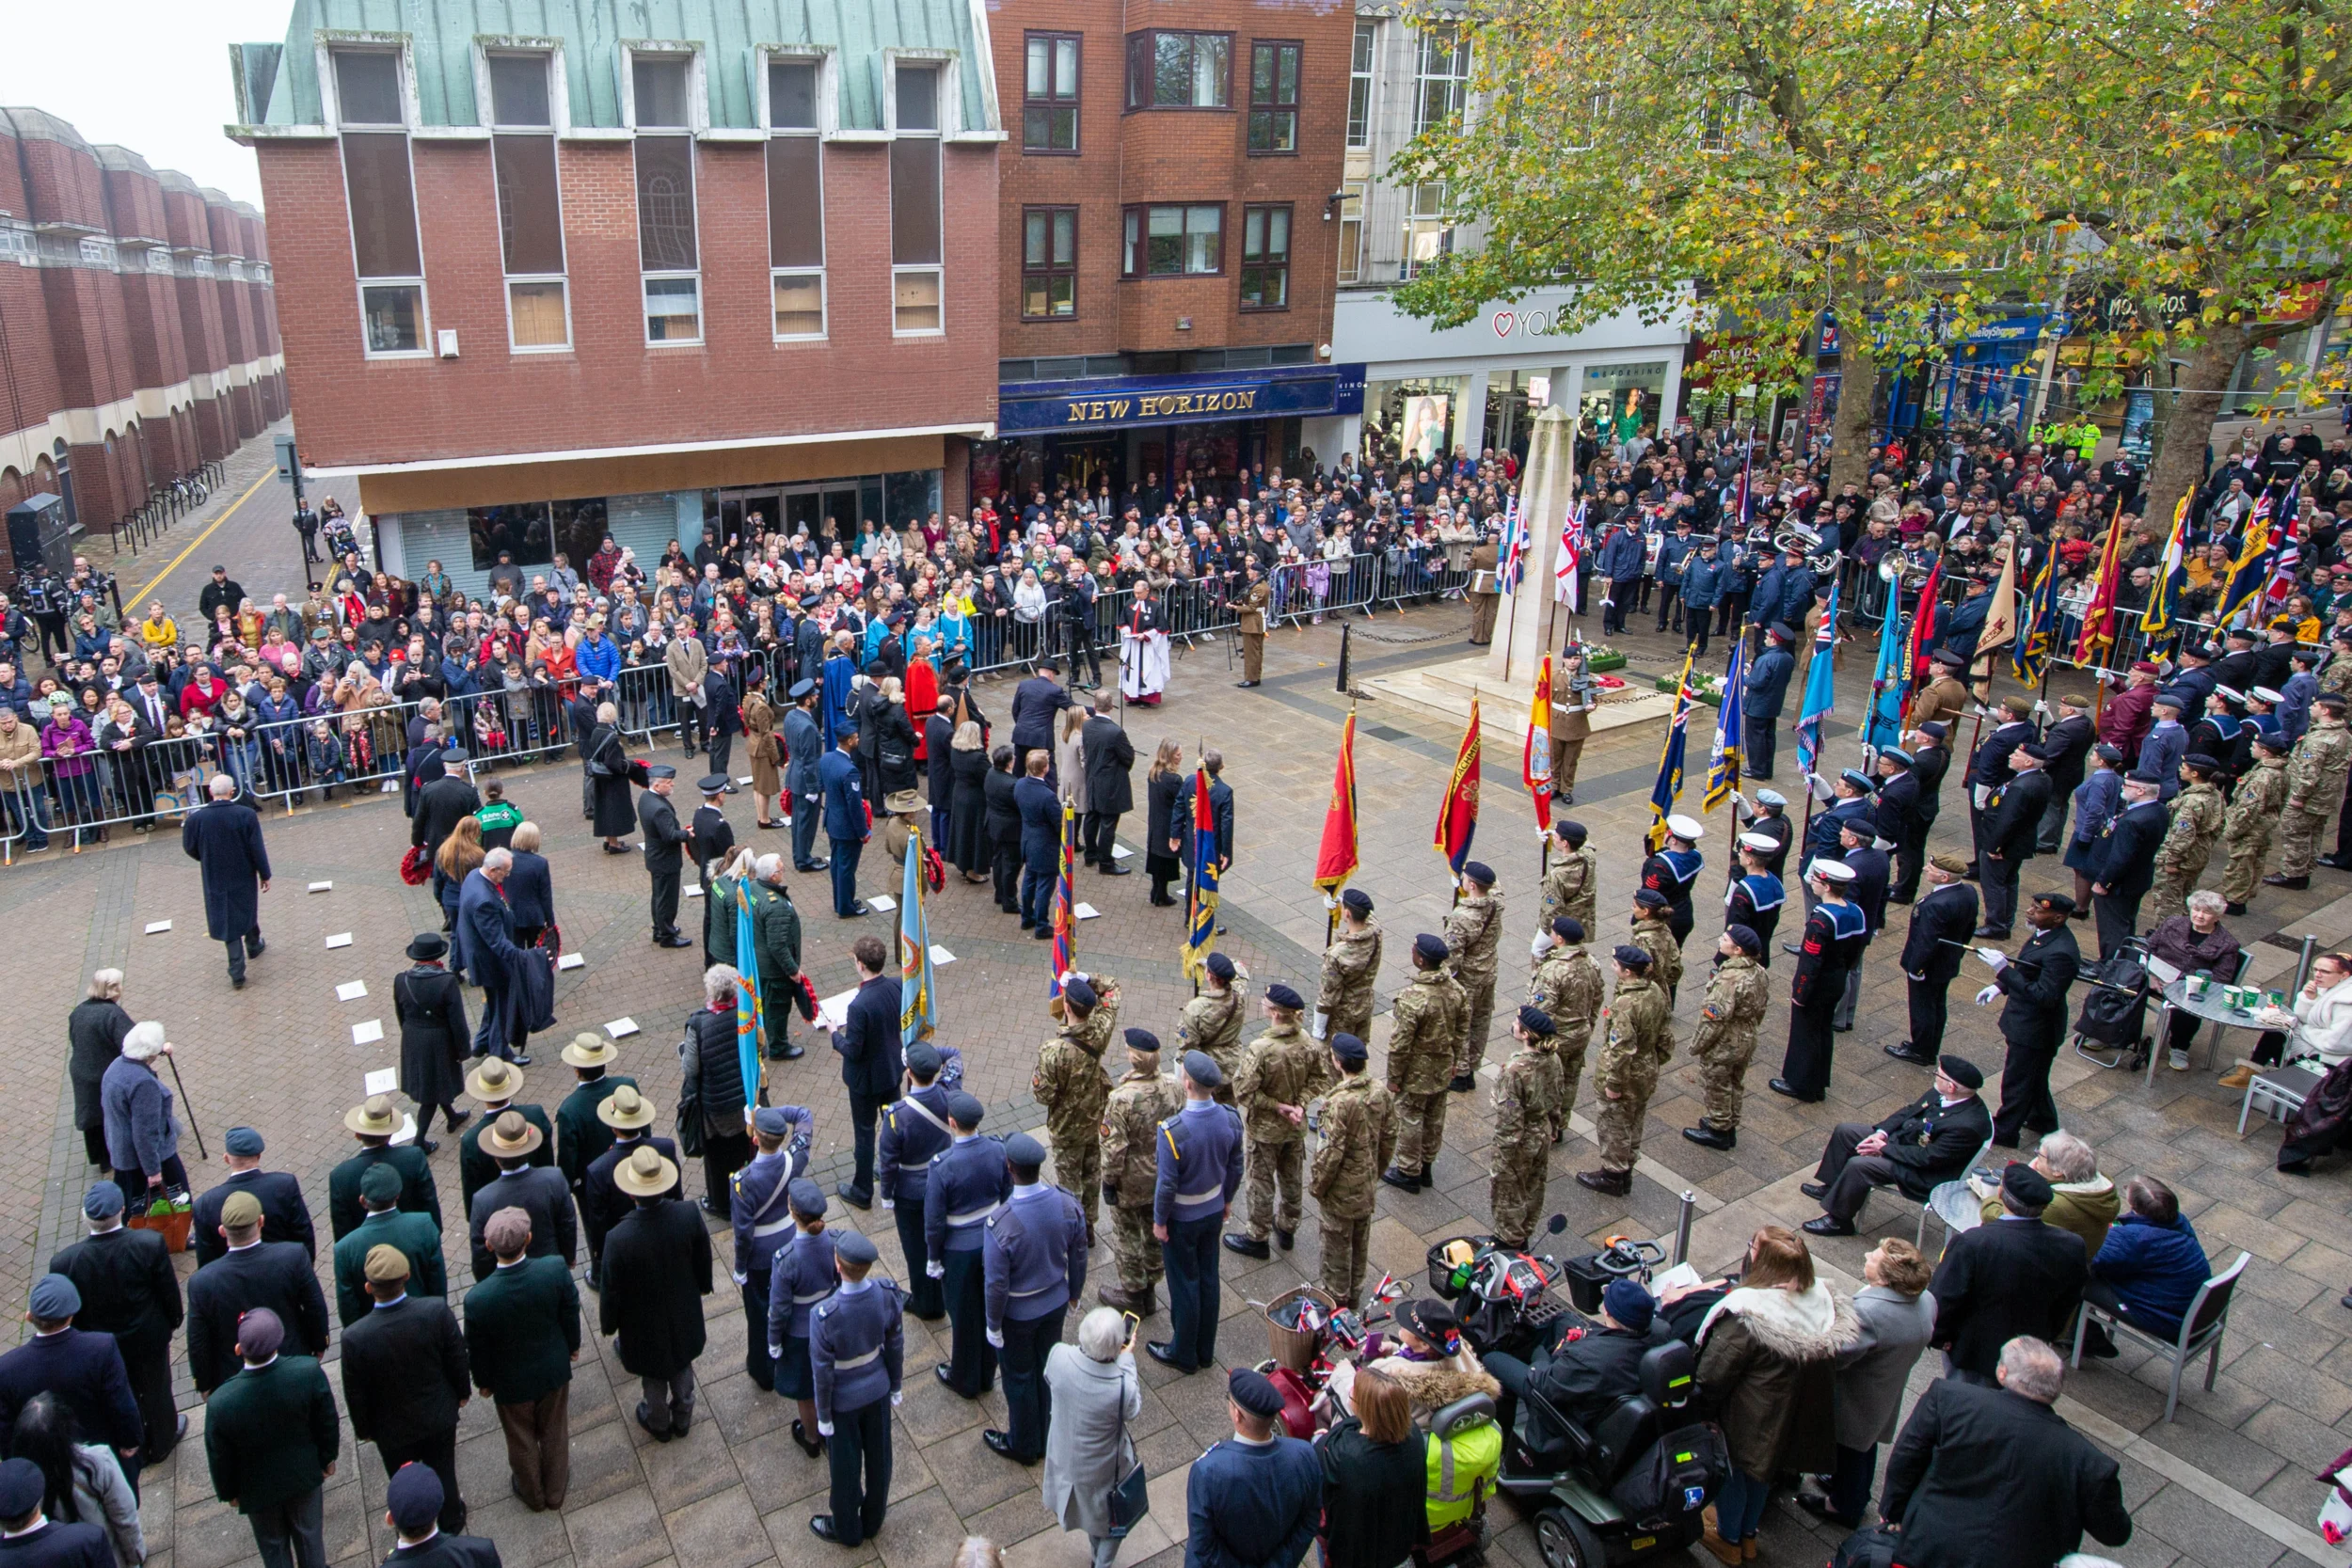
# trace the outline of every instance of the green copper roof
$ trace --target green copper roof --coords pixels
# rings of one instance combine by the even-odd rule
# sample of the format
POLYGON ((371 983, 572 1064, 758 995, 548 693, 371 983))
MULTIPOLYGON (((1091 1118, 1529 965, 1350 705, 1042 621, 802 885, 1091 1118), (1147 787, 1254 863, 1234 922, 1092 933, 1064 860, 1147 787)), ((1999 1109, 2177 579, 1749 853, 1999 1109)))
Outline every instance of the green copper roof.
POLYGON ((423 127, 473 127, 483 124, 471 55, 477 41, 543 40, 561 43, 574 128, 621 127, 619 83, 625 46, 654 42, 695 45, 701 53, 710 127, 754 130, 757 123, 756 72, 764 50, 773 47, 827 49, 836 54, 840 129, 881 131, 883 50, 952 51, 962 97, 961 123, 968 131, 996 131, 987 54, 974 19, 981 0, 295 0, 284 42, 230 45, 242 122, 256 129, 318 126, 322 119, 315 44, 343 34, 407 40, 423 127))

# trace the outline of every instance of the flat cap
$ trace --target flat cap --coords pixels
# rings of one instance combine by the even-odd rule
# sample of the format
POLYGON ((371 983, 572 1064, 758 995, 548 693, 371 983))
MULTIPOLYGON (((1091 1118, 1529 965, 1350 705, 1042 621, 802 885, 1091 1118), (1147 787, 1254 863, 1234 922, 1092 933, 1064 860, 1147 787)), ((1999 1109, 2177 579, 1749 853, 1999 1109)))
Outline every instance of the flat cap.
POLYGON ((264 1141, 257 1130, 246 1126, 231 1127, 225 1135, 224 1147, 227 1153, 240 1157, 257 1157, 264 1151, 264 1141))
POLYGON ((1004 1144, 1005 1156, 1012 1164, 1025 1166, 1040 1166, 1045 1163, 1046 1149, 1035 1137, 1026 1132, 1014 1132, 1004 1144))
POLYGON ((1137 1026, 1128 1026, 1123 1031, 1123 1040, 1131 1051, 1148 1053, 1157 1053, 1161 1049, 1161 1043, 1157 1036, 1150 1030, 1137 1026))
POLYGON ((485 1224, 485 1241, 494 1254, 510 1255, 526 1250, 532 1237, 532 1226, 528 1211, 518 1206, 507 1206, 492 1213, 485 1224))
POLYGON ((35 1318, 52 1321, 72 1317, 82 1309, 83 1302, 78 1289, 71 1278, 61 1274, 46 1274, 32 1286, 28 1303, 30 1313, 35 1318))
POLYGON ((834 1250, 837 1258, 853 1265, 862 1264, 870 1265, 878 1260, 879 1253, 874 1242, 863 1233, 852 1230, 843 1230, 836 1235, 834 1250))
POLYGON ((1533 1035, 1548 1037, 1556 1034, 1556 1027, 1549 1014, 1542 1008, 1524 1004, 1518 1010, 1518 1019, 1519 1025, 1533 1035))
POLYGON ((1184 1076, 1200 1087, 1214 1089, 1225 1084, 1224 1075, 1214 1058, 1204 1052, 1194 1050, 1184 1053, 1182 1064, 1184 1076))
POLYGON ((1299 1010, 1305 1006, 1304 1000, 1295 989, 1285 983, 1276 982, 1268 986, 1264 993, 1265 1001, 1277 1006, 1292 1010, 1299 1010))
POLYGON ((1626 968, 1645 972, 1652 964, 1652 957, 1645 949, 1629 944, 1619 944, 1613 949, 1612 957, 1615 963, 1626 968))
POLYGON ((424 1463, 412 1461, 403 1465, 387 1483, 387 1509, 399 1531, 416 1535, 433 1528, 446 1499, 443 1486, 437 1473, 424 1463))
POLYGON ((1442 962, 1447 957, 1450 950, 1443 939, 1431 933, 1423 932, 1416 935, 1413 943, 1413 950, 1416 956, 1431 963, 1442 962))
POLYGON ((399 1248, 387 1243, 379 1243, 369 1249, 365 1256, 363 1269, 365 1278, 372 1283, 386 1283, 409 1278, 412 1271, 409 1259, 399 1248))
POLYGON ((1984 1079, 1981 1070, 1968 1059, 1954 1053, 1946 1053, 1938 1057, 1937 1068, 1947 1078, 1972 1091, 1982 1088, 1984 1079))
POLYGON ((1355 1035, 1339 1031, 1332 1036, 1330 1048, 1334 1054, 1345 1061, 1361 1062, 1368 1059, 1368 1051, 1364 1041, 1355 1035))
POLYGON ((1270 1379, 1249 1368, 1236 1368, 1229 1374, 1229 1395, 1234 1404, 1261 1418, 1270 1419, 1281 1414, 1284 1402, 1281 1394, 1270 1379))
POLYGON ((967 1092, 959 1091, 948 1096, 947 1114, 951 1120, 967 1129, 977 1129, 986 1114, 984 1104, 977 1097, 967 1092))

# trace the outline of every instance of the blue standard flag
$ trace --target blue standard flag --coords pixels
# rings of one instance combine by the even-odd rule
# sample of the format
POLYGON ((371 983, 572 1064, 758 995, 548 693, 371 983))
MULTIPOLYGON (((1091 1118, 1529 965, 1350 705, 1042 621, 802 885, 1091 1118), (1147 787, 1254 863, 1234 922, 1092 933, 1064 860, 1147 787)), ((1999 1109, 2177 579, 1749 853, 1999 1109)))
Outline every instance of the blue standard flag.
POLYGON ((1646 834, 1646 848, 1653 854, 1665 840, 1665 818, 1673 813, 1682 786, 1689 715, 1694 697, 1691 685, 1692 656, 1688 654, 1679 678, 1675 707, 1652 794, 1653 821, 1646 834))
POLYGON ((1740 699, 1745 673, 1745 641, 1735 639, 1731 659, 1722 684, 1717 730, 1710 757, 1709 770, 1701 811, 1709 812, 1739 788, 1742 755, 1742 720, 1740 699))
POLYGON ((1800 714, 1795 729, 1801 773, 1810 775, 1818 771, 1822 718, 1835 707, 1835 630, 1838 610, 1839 589, 1834 584, 1816 637, 1800 714))

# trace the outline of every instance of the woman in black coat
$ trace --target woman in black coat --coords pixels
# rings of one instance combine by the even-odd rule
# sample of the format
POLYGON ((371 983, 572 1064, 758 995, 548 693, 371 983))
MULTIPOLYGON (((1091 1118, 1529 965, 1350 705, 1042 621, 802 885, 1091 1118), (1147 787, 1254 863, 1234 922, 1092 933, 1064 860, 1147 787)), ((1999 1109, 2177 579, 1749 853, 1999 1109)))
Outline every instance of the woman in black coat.
POLYGON ((916 733, 905 706, 901 686, 896 676, 883 677, 879 700, 869 700, 866 720, 874 726, 875 756, 882 798, 917 787, 918 766, 914 758, 916 733))
POLYGON ((617 709, 609 702, 598 705, 596 723, 583 752, 591 781, 593 831, 603 839, 608 853, 628 852, 619 840, 637 828, 637 819, 628 770, 627 750, 617 723, 617 709))
POLYGON ((949 814, 949 856, 968 882, 978 883, 990 880, 988 869, 993 859, 993 840, 989 830, 986 783, 991 769, 979 723, 967 720, 957 727, 949 750, 949 768, 952 783, 949 814))
POLYGON ((544 838, 536 822, 527 821, 517 825, 509 845, 513 863, 502 888, 515 922, 515 942, 525 949, 538 944, 547 931, 557 925, 552 905, 551 872, 548 862, 539 851, 544 838))
POLYGON ((1004 912, 1017 914, 1022 911, 1016 896, 1022 862, 1021 840, 1022 823, 1015 793, 1016 780, 1012 770, 1015 749, 1009 745, 999 745, 991 755, 991 769, 983 781, 984 807, 995 900, 1004 912))
POLYGON ((119 1003, 124 977, 119 969, 98 969, 91 977, 87 998, 74 1007, 69 1017, 70 1061, 69 1073, 74 1095, 74 1125, 83 1132, 88 1162, 103 1170, 108 1168, 103 1118, 101 1084, 106 1069, 119 1055, 122 1040, 134 1026, 134 1020, 119 1003))
POLYGON ((461 1065, 471 1044, 460 982, 443 966, 449 944, 438 932, 419 933, 405 950, 415 965, 393 980, 394 1011, 401 1033, 401 1089, 419 1106, 418 1135, 421 1146, 437 1109, 443 1115, 449 1132, 454 1133, 468 1117, 453 1105, 458 1095, 466 1091, 461 1065))
POLYGON ((1183 876, 1183 870, 1176 847, 1184 833, 1179 803, 1187 779, 1182 768, 1182 746, 1172 738, 1160 741, 1147 781, 1146 871, 1152 879, 1151 903, 1165 908, 1180 902, 1168 892, 1169 885, 1183 876))
POLYGON ((731 1213, 730 1179, 752 1159, 751 1140, 744 1114, 749 1100, 743 1081, 737 1035, 735 970, 720 964, 707 973, 705 982, 707 1005, 689 1017, 681 1048, 684 1091, 697 1101, 702 1117, 706 1187, 705 1211, 723 1218, 731 1213))
POLYGON ((1359 1371, 1349 1393, 1356 1408, 1313 1440, 1324 1476, 1323 1559, 1328 1568, 1395 1568, 1428 1542, 1425 1436, 1413 1424, 1411 1401, 1404 1386, 1375 1370, 1359 1371))

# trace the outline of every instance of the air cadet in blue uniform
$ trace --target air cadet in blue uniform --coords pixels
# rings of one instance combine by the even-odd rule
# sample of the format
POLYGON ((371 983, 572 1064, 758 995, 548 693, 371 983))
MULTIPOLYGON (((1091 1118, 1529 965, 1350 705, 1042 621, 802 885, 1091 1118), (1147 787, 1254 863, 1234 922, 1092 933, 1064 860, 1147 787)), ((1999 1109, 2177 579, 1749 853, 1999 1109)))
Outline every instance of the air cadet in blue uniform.
MULTIPOLYGON (((754 1132, 757 1153, 732 1177, 730 1202, 734 1241, 733 1276, 740 1291, 749 1323, 764 1321, 769 1307, 768 1282, 773 1259, 793 1231, 787 1196, 790 1182, 807 1168, 813 1135, 813 1115, 803 1106, 760 1107, 755 1114, 754 1132)), ((754 1383, 764 1391, 773 1389, 773 1369, 761 1334, 747 1335, 746 1364, 754 1383)))
POLYGON ((977 1132, 985 1111, 977 1098, 960 1091, 948 1097, 951 1147, 933 1157, 927 1180, 925 1217, 926 1273, 944 1283, 945 1305, 951 1321, 951 1359, 935 1366, 937 1379, 965 1399, 977 1399, 994 1386, 997 1356, 986 1338, 983 1260, 983 1224, 1012 1189, 1001 1141, 977 1132))
POLYGON ((984 1430, 983 1441, 991 1450, 1026 1465, 1044 1456, 1050 1406, 1041 1371, 1046 1354, 1060 1338, 1069 1304, 1082 1295, 1088 1249, 1085 1213, 1073 1194, 1041 1180, 1046 1148, 1028 1133, 1015 1133, 1003 1146, 1012 1185, 1009 1197, 985 1223, 983 1251, 987 1342, 998 1352, 1002 1366, 1008 1416, 1006 1430, 984 1430))
POLYGON ((832 1295, 837 1284, 835 1238, 825 1229, 827 1200, 819 1184, 804 1177, 792 1180, 787 1196, 795 1233, 775 1252, 768 1281, 764 1340, 774 1370, 774 1392, 798 1402, 800 1413, 791 1425, 792 1439, 812 1458, 823 1452, 826 1445, 816 1433, 817 1418, 809 1350, 812 1307, 832 1295))
POLYGON ((809 1528, 820 1539, 854 1548, 879 1530, 884 1519, 892 1469, 890 1412, 902 1399, 903 1330, 900 1291, 893 1281, 867 1277, 879 1255, 871 1239, 847 1230, 835 1241, 835 1268, 841 1283, 834 1294, 813 1308, 810 1321, 809 1354, 818 1434, 826 1440, 831 1465, 830 1513, 812 1516, 809 1528))
POLYGON ((1152 1358, 1188 1374, 1212 1362, 1219 1310, 1218 1232, 1244 1175, 1244 1134, 1240 1113, 1215 1101, 1215 1092, 1226 1080, 1206 1052, 1187 1052, 1183 1061, 1184 1109, 1159 1125, 1152 1230, 1161 1243, 1170 1299, 1170 1338, 1145 1346, 1152 1358))
POLYGON ((1192 1465, 1187 1485, 1188 1535, 1184 1568, 1295 1568, 1311 1545, 1322 1513, 1323 1477, 1315 1448, 1280 1431, 1281 1396, 1268 1378, 1248 1369, 1235 1369, 1229 1376, 1229 1415, 1234 1436, 1212 1446, 1192 1465))
POLYGON ((906 1309, 919 1319, 932 1323, 946 1314, 943 1289, 928 1269, 926 1201, 930 1163, 952 1143, 947 1117, 950 1091, 938 1082, 945 1063, 940 1052, 927 1041, 917 1041, 904 1051, 905 1095, 882 1110, 879 1141, 877 1182, 882 1206, 894 1214, 910 1282, 906 1309))
POLYGON ((1704 834, 1704 826, 1688 816, 1677 814, 1666 818, 1666 837, 1661 849, 1647 857, 1641 867, 1639 886, 1661 894, 1667 900, 1669 927, 1678 946, 1685 942, 1694 922, 1691 893, 1704 866, 1704 858, 1695 847, 1704 834))

